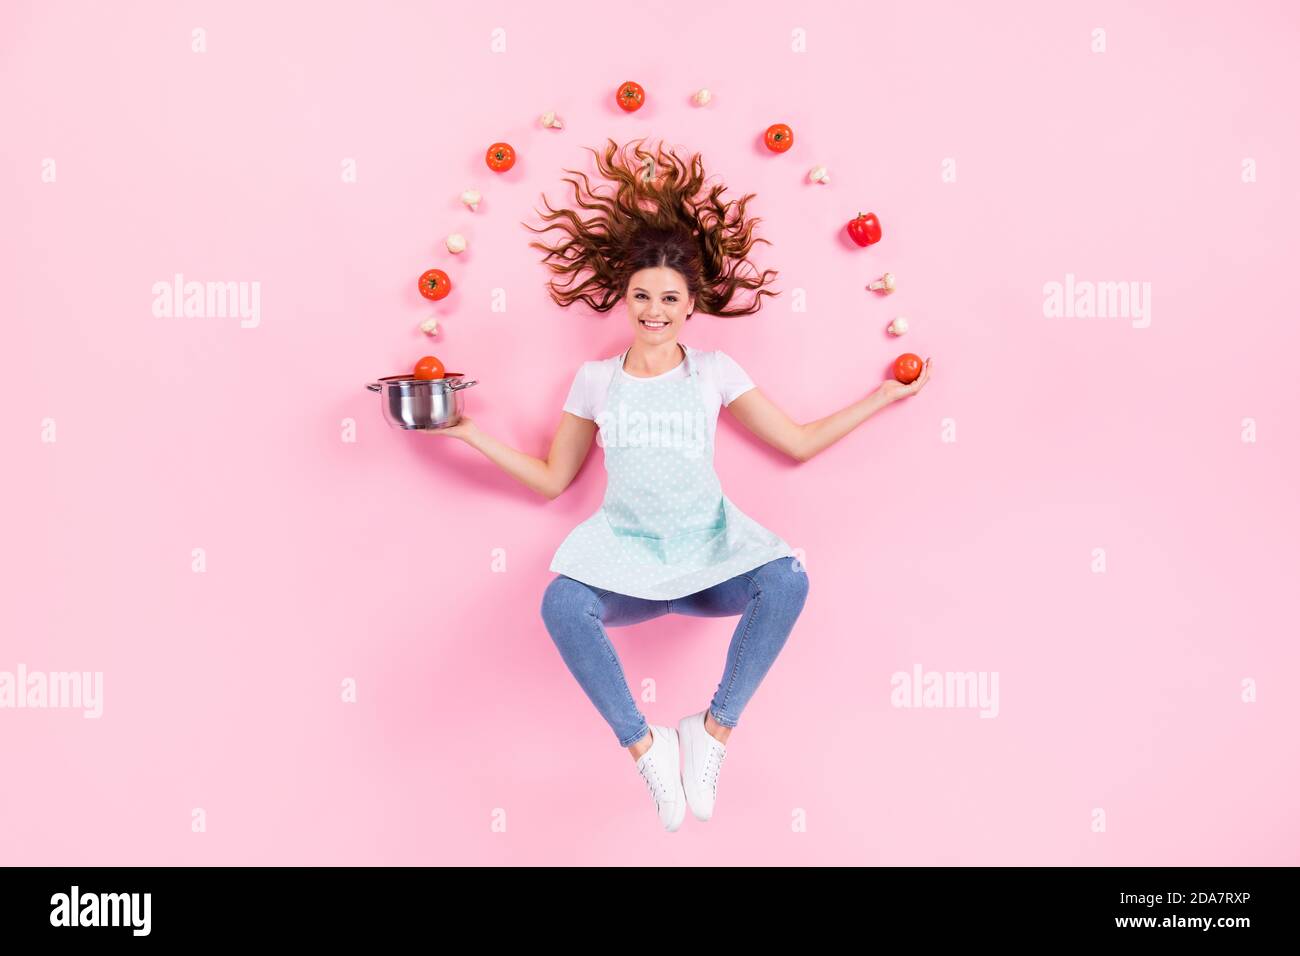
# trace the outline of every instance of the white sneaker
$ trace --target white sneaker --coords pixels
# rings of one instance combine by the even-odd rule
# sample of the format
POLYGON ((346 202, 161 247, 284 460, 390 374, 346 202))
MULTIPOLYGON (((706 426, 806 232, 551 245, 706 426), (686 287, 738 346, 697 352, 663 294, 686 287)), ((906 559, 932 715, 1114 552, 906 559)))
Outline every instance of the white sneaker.
POLYGON ((676 831, 684 820, 686 809, 679 763, 679 744, 677 731, 669 727, 650 725, 652 744, 636 761, 637 768, 645 780, 657 807, 659 818, 668 832, 676 831))
POLYGON ((710 734, 704 727, 707 710, 681 719, 678 726, 683 754, 683 780, 685 796, 696 819, 706 821, 711 818, 716 800, 718 774, 726 754, 726 746, 710 734))

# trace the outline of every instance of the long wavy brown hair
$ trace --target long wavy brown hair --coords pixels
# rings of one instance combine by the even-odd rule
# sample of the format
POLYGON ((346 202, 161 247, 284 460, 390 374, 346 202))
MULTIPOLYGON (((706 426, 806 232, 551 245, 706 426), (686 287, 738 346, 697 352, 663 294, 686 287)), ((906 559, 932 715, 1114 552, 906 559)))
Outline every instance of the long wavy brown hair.
POLYGON ((610 182, 595 189, 582 171, 564 169, 582 179, 564 178, 573 188, 576 207, 593 213, 585 218, 570 208, 554 209, 543 194, 547 212, 536 211, 549 225, 539 230, 524 224, 534 234, 560 230, 564 236, 555 246, 535 241, 528 244, 546 253, 543 260, 556 276, 546 284, 552 299, 563 307, 581 300, 598 312, 608 312, 625 296, 632 275, 644 268, 668 267, 682 274, 699 311, 722 317, 749 315, 760 310, 762 297, 778 294, 764 288, 778 272, 758 269, 747 259, 755 243, 772 243, 752 235, 759 218, 745 216, 746 205, 755 193, 723 203, 724 184, 706 187, 703 163, 698 152, 685 160, 660 142, 653 150, 645 149, 643 137, 621 148, 610 138, 603 155, 590 147, 600 174, 610 182), (740 290, 755 292, 746 305, 732 305, 740 290))

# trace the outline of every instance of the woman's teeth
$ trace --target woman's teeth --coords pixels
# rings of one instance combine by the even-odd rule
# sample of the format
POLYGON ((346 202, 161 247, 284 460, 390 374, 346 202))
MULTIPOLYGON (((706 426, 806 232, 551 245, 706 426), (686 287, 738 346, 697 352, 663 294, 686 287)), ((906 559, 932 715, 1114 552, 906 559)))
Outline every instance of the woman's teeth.
POLYGON ((665 327, 670 323, 666 322, 653 322, 646 320, 640 320, 642 325, 653 330, 658 330, 665 327))

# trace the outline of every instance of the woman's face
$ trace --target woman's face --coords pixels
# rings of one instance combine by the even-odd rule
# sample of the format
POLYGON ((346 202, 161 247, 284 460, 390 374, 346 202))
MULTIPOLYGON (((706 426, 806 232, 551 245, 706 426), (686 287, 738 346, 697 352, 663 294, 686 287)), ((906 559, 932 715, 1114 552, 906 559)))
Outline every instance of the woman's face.
POLYGON ((629 282, 627 297, 628 313, 636 335, 649 345, 674 341, 694 306, 694 299, 688 296, 686 281, 680 273, 668 267, 655 267, 641 270, 633 274, 629 282))

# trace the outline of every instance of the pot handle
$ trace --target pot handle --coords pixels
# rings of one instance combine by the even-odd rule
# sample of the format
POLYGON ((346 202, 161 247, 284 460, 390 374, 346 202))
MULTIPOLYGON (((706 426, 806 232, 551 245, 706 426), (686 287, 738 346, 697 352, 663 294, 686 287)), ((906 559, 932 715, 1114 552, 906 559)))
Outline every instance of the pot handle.
POLYGON ((467 382, 457 382, 447 385, 447 391, 453 391, 469 387, 477 384, 477 380, 472 380, 467 382))
POLYGON ((382 390, 383 386, 379 383, 368 383, 365 387, 369 390, 374 392, 378 392, 382 390))

